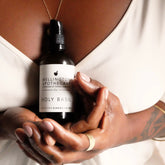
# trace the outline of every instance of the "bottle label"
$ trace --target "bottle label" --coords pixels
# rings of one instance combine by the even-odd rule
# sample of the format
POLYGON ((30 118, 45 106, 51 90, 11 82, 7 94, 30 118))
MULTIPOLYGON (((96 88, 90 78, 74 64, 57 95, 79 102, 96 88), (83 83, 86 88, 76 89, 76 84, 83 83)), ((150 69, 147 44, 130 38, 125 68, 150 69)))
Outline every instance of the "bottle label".
POLYGON ((45 65, 41 65, 40 68, 40 90, 39 103, 40 109, 39 107, 39 112, 71 112, 73 107, 73 94, 70 80, 72 80, 74 79, 75 71, 75 66, 71 65, 53 64, 49 64, 45 65))

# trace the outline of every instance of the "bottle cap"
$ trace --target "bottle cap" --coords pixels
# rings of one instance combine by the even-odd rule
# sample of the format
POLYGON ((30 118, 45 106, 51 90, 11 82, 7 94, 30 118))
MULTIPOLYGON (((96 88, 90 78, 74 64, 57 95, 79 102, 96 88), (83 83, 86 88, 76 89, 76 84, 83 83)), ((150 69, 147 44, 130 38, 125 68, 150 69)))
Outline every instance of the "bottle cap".
POLYGON ((64 40, 63 27, 62 23, 60 21, 52 19, 50 22, 50 34, 49 32, 51 45, 52 49, 54 47, 55 50, 57 48, 60 52, 60 50, 64 50, 65 49, 64 44, 65 44, 64 40))

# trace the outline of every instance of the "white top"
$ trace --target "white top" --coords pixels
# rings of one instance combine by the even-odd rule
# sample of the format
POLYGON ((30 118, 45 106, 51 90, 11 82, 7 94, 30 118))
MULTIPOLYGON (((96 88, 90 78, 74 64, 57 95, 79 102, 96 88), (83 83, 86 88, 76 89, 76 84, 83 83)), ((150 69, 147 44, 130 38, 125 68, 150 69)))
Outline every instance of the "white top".
MULTIPOLYGON (((165 0, 133 0, 125 15, 112 33, 96 48, 76 66, 77 71, 80 71, 101 82, 110 89, 109 90, 119 97, 124 109, 125 113, 135 112, 143 110, 153 105, 160 99, 165 100, 163 96, 165 92, 165 64, 164 66, 165 57, 165 0)), ((1 37, 0 38, 0 64, 1 67, 0 72, 1 79, 0 84, 0 110, 13 106, 20 106, 32 103, 37 97, 36 83, 37 83, 38 68, 31 60, 1 37)), ((108 150, 93 159, 80 163, 83 165, 105 165, 109 164, 114 165, 154 165, 152 164, 161 165, 165 164, 165 142, 156 142, 149 140, 144 142, 140 142, 135 144, 125 145, 108 150)), ((32 165, 37 164, 26 158, 20 151, 15 143, 10 141, 1 141, 0 146, 0 164, 7 165, 32 165)))

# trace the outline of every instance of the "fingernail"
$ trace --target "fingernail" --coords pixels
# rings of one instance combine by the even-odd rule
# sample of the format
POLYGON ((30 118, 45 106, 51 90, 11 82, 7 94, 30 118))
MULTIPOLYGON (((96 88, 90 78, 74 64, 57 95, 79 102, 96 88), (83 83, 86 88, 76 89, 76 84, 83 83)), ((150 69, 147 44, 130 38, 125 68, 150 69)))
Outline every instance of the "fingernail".
POLYGON ((90 78, 85 74, 84 73, 80 73, 81 78, 85 81, 88 82, 90 82, 90 78))
POLYGON ((55 144, 55 140, 50 136, 49 135, 46 139, 46 143, 51 146, 54 146, 55 144))
POLYGON ((32 128, 29 126, 24 126, 24 130, 26 134, 28 137, 32 137, 33 133, 32 128))
POLYGON ((45 127, 47 130, 47 131, 52 132, 54 129, 53 125, 48 121, 43 121, 43 123, 45 127))
POLYGON ((104 90, 104 94, 106 101, 108 99, 109 91, 106 87, 104 90))

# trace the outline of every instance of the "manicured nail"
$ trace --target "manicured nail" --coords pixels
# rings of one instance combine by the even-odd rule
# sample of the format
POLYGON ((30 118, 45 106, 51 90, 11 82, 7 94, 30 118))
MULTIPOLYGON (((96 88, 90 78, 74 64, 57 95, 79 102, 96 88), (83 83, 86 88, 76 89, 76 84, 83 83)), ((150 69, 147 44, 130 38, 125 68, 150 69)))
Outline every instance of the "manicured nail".
POLYGON ((24 126, 24 130, 26 134, 28 137, 32 137, 33 133, 32 128, 29 126, 24 126))
POLYGON ((90 78, 85 74, 84 73, 80 73, 81 78, 85 81, 88 82, 90 82, 90 78))
POLYGON ((108 99, 109 93, 109 91, 106 87, 104 90, 104 94, 106 101, 108 99))
POLYGON ((52 132, 54 129, 53 125, 48 121, 43 121, 43 123, 48 132, 52 132))
POLYGON ((45 143, 51 146, 54 146, 56 142, 51 136, 47 136, 45 140, 47 142, 45 143))

